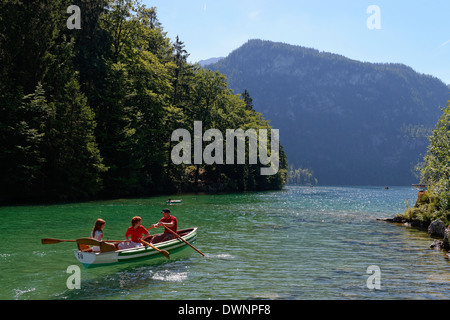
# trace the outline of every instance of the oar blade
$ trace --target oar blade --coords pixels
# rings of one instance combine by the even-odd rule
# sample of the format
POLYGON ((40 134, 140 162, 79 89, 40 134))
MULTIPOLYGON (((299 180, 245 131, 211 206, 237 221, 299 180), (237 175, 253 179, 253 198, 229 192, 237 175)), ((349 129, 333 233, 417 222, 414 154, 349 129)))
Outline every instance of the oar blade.
POLYGON ((111 244, 101 241, 96 240, 91 238, 81 238, 76 240, 78 244, 85 245, 95 246, 99 246, 100 248, 100 252, 111 252, 116 251, 116 247, 112 244, 111 244))
POLYGON ((181 240, 195 250, 203 256, 205 256, 205 254, 203 253, 198 249, 191 244, 183 238, 177 233, 172 230, 163 224, 163 227, 174 235, 179 239, 181 240))
POLYGON ((60 240, 59 242, 59 239, 43 238, 41 240, 42 245, 43 244, 53 244, 61 242, 60 240))
POLYGON ((100 248, 101 252, 111 252, 116 251, 116 247, 112 244, 104 242, 101 242, 100 248))
POLYGON ((62 242, 75 242, 75 240, 66 240, 50 238, 42 238, 41 241, 42 244, 54 244, 62 242))
POLYGON ((161 253, 168 259, 170 259, 170 255, 169 252, 165 250, 161 250, 161 253))

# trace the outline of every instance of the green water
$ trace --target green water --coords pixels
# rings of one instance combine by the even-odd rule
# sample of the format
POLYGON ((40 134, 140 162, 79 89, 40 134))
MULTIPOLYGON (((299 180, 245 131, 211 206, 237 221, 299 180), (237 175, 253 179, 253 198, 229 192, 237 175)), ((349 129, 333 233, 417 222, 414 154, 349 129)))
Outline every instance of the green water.
POLYGON ((131 218, 140 215, 146 228, 159 220, 166 198, 162 197, 57 205, 0 207, 1 246, 0 251, 0 299, 285 299, 447 299, 450 295, 450 263, 443 252, 428 249, 431 240, 426 233, 375 220, 390 217, 405 209, 405 199, 413 204, 418 191, 408 187, 391 187, 388 191, 381 187, 286 187, 283 191, 221 195, 183 195, 183 204, 170 206, 173 215, 178 218, 179 228, 198 226, 198 237, 195 246, 205 253, 206 258, 189 248, 173 256, 170 260, 142 261, 90 269, 86 269, 74 258, 75 243, 42 245, 39 240, 44 237, 71 239, 88 236, 95 220, 100 217, 106 220, 105 239, 122 239, 131 218), (68 289, 66 282, 70 275, 66 272, 70 265, 79 265, 81 269, 81 289, 68 289), (367 267, 375 265, 381 269, 380 289, 369 289, 367 267))

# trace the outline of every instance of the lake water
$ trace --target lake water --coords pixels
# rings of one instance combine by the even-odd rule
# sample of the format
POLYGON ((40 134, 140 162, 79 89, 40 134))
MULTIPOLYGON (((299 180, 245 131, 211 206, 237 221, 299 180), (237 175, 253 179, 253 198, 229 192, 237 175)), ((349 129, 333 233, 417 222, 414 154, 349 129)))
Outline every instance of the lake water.
POLYGON ((428 249, 432 240, 425 232, 376 220, 391 217, 405 209, 405 199, 413 205, 418 191, 409 187, 391 187, 388 191, 381 187, 306 187, 288 186, 282 191, 218 195, 182 195, 183 204, 170 206, 173 215, 178 218, 179 228, 198 226, 198 238, 194 245, 204 253, 205 257, 189 248, 167 260, 163 258, 151 262, 144 261, 86 269, 74 258, 75 243, 41 245, 41 238, 75 239, 88 236, 95 220, 100 217, 106 220, 104 239, 122 239, 132 216, 141 215, 145 228, 158 221, 165 204, 166 197, 89 202, 72 204, 0 207, 1 244, 0 251, 0 300, 70 299, 198 299, 286 299, 291 300, 314 299, 448 299, 450 295, 450 263, 443 252, 428 249), (67 288, 67 268, 72 265, 81 266, 81 289, 67 288), (373 273, 367 273, 368 266, 377 266, 380 271, 380 289, 369 289, 366 282, 373 273))

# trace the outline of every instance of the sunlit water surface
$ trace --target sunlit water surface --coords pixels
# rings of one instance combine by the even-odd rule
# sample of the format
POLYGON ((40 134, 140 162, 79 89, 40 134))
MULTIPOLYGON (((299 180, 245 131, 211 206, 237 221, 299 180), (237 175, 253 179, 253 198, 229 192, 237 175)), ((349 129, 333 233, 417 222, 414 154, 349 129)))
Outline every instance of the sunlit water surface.
POLYGON ((159 220, 167 198, 159 197, 56 205, 0 207, 1 246, 0 251, 0 299, 259 299, 447 299, 450 295, 450 263, 444 252, 428 249, 432 240, 425 232, 376 220, 391 217, 405 209, 405 198, 411 205, 415 200, 418 191, 409 187, 391 187, 388 191, 381 187, 303 187, 287 186, 283 191, 219 195, 182 195, 183 204, 169 206, 178 220, 180 229, 198 225, 198 238, 194 245, 207 255, 202 256, 190 248, 172 256, 170 260, 161 259, 85 269, 74 257, 75 244, 71 243, 41 245, 40 238, 74 239, 88 236, 95 220, 100 217, 106 220, 105 239, 122 239, 132 217, 139 214, 143 219, 143 225, 147 227, 159 220), (67 268, 72 265, 81 266, 81 289, 67 288, 67 268), (377 265, 381 272, 380 289, 369 289, 367 267, 377 265))

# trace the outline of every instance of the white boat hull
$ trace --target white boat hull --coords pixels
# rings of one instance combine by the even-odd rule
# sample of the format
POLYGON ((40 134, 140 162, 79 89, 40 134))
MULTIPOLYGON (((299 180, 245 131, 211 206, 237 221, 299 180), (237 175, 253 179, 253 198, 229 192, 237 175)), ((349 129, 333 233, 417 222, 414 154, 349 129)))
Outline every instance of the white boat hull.
MULTIPOLYGON (((111 252, 90 252, 76 251, 74 252, 76 259, 86 267, 97 266, 143 259, 150 259, 164 257, 161 253, 148 246, 142 246, 142 247, 119 250, 111 252)), ((172 254, 173 251, 189 246, 184 242, 177 238, 171 240, 155 244, 153 245, 161 250, 165 250, 172 254)), ((179 230, 179 232, 189 232, 181 237, 190 243, 196 240, 197 234, 197 227, 189 229, 179 230)))

